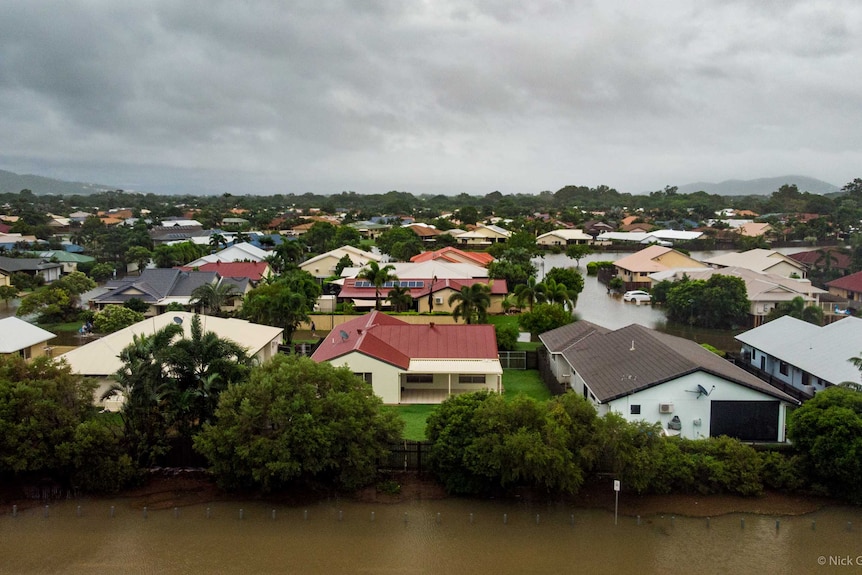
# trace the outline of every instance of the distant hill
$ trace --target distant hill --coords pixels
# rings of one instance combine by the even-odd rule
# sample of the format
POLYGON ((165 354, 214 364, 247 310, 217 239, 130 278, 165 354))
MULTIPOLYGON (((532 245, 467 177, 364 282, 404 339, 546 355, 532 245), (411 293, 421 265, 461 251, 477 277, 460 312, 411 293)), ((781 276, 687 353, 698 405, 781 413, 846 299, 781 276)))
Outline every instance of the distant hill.
POLYGON ((764 178, 749 180, 727 180, 719 183, 699 182, 679 186, 678 192, 687 194, 702 191, 723 196, 752 195, 770 195, 784 185, 796 185, 800 192, 809 192, 823 195, 840 191, 840 187, 818 179, 804 176, 782 176, 770 178, 764 178))
POLYGON ((0 170, 0 193, 16 193, 27 188, 37 195, 71 195, 75 194, 86 195, 103 191, 117 189, 109 186, 77 182, 71 182, 33 175, 21 175, 8 171, 0 170))

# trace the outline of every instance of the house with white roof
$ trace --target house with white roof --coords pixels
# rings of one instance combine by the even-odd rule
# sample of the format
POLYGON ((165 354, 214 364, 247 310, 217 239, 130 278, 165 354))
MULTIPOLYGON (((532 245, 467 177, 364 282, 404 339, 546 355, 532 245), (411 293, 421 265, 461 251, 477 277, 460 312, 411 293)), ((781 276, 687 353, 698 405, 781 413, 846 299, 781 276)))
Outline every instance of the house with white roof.
POLYGON ((814 286, 806 279, 795 279, 780 275, 756 272, 746 268, 729 267, 725 268, 678 269, 654 273, 649 276, 653 284, 663 281, 679 281, 686 277, 692 280, 707 280, 715 275, 723 275, 741 278, 745 282, 747 296, 750 303, 749 313, 752 325, 756 327, 762 324, 769 313, 779 305, 788 303, 797 297, 801 297, 806 304, 822 307, 824 315, 834 315, 834 303, 821 300, 828 292, 814 286))
POLYGON ((536 239, 537 245, 548 247, 558 246, 562 247, 575 244, 589 244, 593 242, 593 237, 586 233, 581 229, 570 229, 562 228, 539 235, 536 239))
POLYGON ((725 435, 747 441, 784 442, 788 409, 799 404, 796 399, 690 340, 673 336, 635 324, 612 331, 582 320, 542 334, 538 337, 544 346, 542 353, 559 383, 584 397, 595 406, 600 416, 613 411, 627 420, 661 424, 664 433, 694 439, 725 435))
MULTIPOLYGON (((74 373, 98 379, 99 386, 95 394, 96 403, 112 411, 118 411, 122 404, 122 398, 112 398, 103 403, 100 396, 114 383, 113 375, 123 366, 119 356, 123 349, 132 343, 135 336, 150 336, 170 324, 179 324, 183 329, 183 334, 177 338, 190 337, 192 320, 195 314, 188 312, 172 312, 146 319, 133 325, 90 342, 57 357, 57 361, 65 361, 74 373)), ((250 355, 262 363, 272 358, 278 351, 278 346, 283 338, 283 329, 249 322, 245 320, 200 315, 203 332, 213 332, 221 338, 230 340, 245 348, 250 355)))
POLYGON ((242 242, 227 247, 213 254, 207 255, 186 264, 185 267, 198 267, 207 263, 214 263, 218 261, 225 262, 247 261, 256 262, 263 262, 270 253, 247 242, 242 242))
POLYGON ((738 335, 734 338, 742 344, 741 353, 743 362, 758 369, 766 375, 810 395, 827 387, 845 382, 860 383, 860 370, 850 362, 850 358, 862 356, 862 318, 847 317, 821 327, 789 316, 784 316, 738 335))
POLYGON ((335 327, 324 339, 311 357, 316 362, 328 362, 337 367, 345 366, 370 384, 375 394, 387 404, 418 403, 439 403, 453 395, 481 390, 501 392, 503 370, 499 360, 495 330, 492 325, 468 325, 410 324, 376 311, 335 327))
POLYGON ((624 257, 614 262, 617 276, 621 278, 625 286, 624 290, 643 289, 651 289, 652 283, 649 276, 654 273, 670 271, 678 269, 687 269, 706 268, 706 265, 677 250, 659 245, 651 245, 633 254, 624 257))
POLYGON ((18 355, 27 360, 46 355, 50 355, 51 348, 47 345, 48 341, 55 337, 55 334, 15 317, 0 318, 0 355, 18 355))
POLYGON ((805 265, 785 255, 773 250, 757 248, 750 250, 723 254, 704 260, 710 266, 718 268, 726 268, 731 267, 744 268, 763 273, 768 273, 790 277, 807 278, 807 270, 805 265))
POLYGON ((599 234, 595 240, 599 242, 619 242, 640 243, 645 245, 652 244, 657 244, 668 247, 675 242, 691 241, 700 238, 703 232, 695 231, 689 231, 664 229, 662 230, 655 230, 648 232, 620 232, 610 231, 599 234))
POLYGON ((496 225, 490 224, 479 224, 475 229, 457 235, 456 238, 459 244, 470 245, 490 245, 496 243, 504 242, 511 236, 511 232, 496 225))
POLYGON ((336 267, 341 259, 345 256, 349 257, 352 263, 351 267, 362 267, 366 265, 371 261, 380 262, 382 256, 348 245, 347 245, 308 259, 300 264, 299 268, 308 273, 319 280, 323 280, 335 274, 336 267))

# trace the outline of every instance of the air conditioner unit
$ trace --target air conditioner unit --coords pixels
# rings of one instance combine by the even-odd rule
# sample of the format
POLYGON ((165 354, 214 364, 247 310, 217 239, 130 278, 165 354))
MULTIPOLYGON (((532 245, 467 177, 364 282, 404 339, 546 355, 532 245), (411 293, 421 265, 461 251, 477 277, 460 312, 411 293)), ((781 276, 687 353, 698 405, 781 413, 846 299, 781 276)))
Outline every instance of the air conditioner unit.
POLYGON ((443 304, 443 298, 441 297, 435 297, 435 304, 443 304))
POLYGON ((659 405, 659 409, 660 413, 666 414, 673 413, 674 409, 673 404, 671 403, 662 403, 660 404, 659 405))

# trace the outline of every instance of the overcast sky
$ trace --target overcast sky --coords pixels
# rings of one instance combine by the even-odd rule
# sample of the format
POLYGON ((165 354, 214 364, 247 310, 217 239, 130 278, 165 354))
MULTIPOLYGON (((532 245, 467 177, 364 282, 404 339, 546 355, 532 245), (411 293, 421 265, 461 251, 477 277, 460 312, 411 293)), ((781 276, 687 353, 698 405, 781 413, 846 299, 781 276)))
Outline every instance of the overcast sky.
POLYGON ((390 190, 437 194, 536 193, 569 185, 606 185, 634 193, 694 182, 801 174, 841 186, 862 174, 862 4, 856 0, 625 1, 465 0, 224 1, 6 0, 0 18, 0 169, 161 193, 383 193, 390 190))

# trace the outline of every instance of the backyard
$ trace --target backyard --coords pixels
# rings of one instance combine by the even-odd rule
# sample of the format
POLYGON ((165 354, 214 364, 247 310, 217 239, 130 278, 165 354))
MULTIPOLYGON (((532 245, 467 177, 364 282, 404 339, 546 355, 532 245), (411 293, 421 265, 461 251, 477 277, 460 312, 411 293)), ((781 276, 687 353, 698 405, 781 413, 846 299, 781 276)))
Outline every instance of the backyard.
MULTIPOLYGON (((522 394, 540 401, 550 400, 551 394, 541 380, 537 370, 514 370, 506 369, 503 374, 504 399, 512 399, 522 394)), ((394 410, 405 422, 403 438, 409 440, 421 441, 425 439, 425 427, 427 418, 437 406, 433 405, 414 405, 387 406, 383 409, 394 410)))

